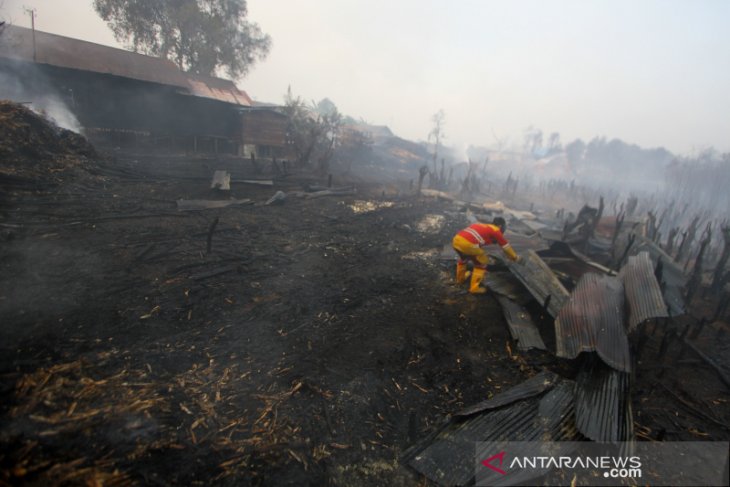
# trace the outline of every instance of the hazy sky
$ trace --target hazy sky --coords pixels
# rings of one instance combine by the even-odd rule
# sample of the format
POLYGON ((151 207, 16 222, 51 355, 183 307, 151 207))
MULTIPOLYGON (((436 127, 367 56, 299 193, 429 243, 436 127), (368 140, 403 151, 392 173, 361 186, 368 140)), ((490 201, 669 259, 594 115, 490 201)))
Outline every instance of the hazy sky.
MULTIPOLYGON (((600 136, 616 138, 648 148, 663 146, 680 155, 711 147, 730 153, 730 0, 248 0, 249 17, 273 38, 273 46, 268 58, 237 84, 256 100, 281 103, 288 86, 305 100, 331 99, 343 113, 376 124, 386 124, 398 135, 413 140, 424 140, 433 126, 431 118, 440 108, 445 111, 447 145, 493 145, 498 138, 520 145, 526 128, 533 125, 547 135, 558 131, 563 142, 600 136)), ((37 10, 36 29, 118 47, 110 31, 94 12, 90 0, 0 0, 0 16, 20 26, 31 25, 23 6, 37 10)))

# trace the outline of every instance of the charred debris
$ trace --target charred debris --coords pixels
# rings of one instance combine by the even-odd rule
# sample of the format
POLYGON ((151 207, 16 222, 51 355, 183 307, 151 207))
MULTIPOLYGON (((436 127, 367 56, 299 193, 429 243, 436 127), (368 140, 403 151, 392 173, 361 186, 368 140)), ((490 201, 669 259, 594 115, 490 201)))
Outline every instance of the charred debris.
MULTIPOLYGON (((609 200, 569 182, 553 181, 529 188, 511 175, 499 181, 470 163, 466 174, 455 174, 420 154, 416 145, 388 136, 381 155, 407 169, 397 174, 372 165, 362 174, 316 171, 289 158, 286 117, 274 108, 254 105, 246 94, 222 80, 185 77, 168 66, 133 55, 124 63, 107 49, 39 33, 44 75, 72 92, 75 112, 100 151, 77 133, 57 127, 21 104, 0 101, 0 235, 2 239, 0 318, 4 322, 0 386, 6 399, 0 409, 0 484, 117 485, 227 482, 234 484, 420 485, 425 479, 445 485, 473 483, 473 441, 549 439, 605 442, 724 439, 730 438, 728 334, 730 223, 685 204, 634 196, 609 200), (525 262, 517 265, 495 258, 486 279, 490 294, 477 299, 452 284, 451 235, 467 222, 506 217, 509 240, 525 262), (94 65, 92 59, 110 59, 109 65, 94 65)), ((32 67, 22 49, 0 62, 18 76, 32 67)), ((29 33, 14 27, 7 32, 21 39, 29 33)))
POLYGON ((420 475, 444 485, 472 483, 471 445, 477 440, 660 441, 664 439, 722 439, 728 437, 727 274, 714 270, 728 261, 727 225, 692 217, 679 242, 658 235, 673 219, 667 210, 662 227, 637 201, 609 216, 600 198, 597 207, 583 206, 573 217, 560 208, 543 210, 492 180, 492 197, 430 189, 415 192, 412 181, 396 192, 389 186, 319 176, 300 170, 282 173, 272 163, 239 158, 111 157, 99 154, 83 137, 53 126, 22 105, 0 103, 3 202, 2 233, 5 250, 2 311, 6 325, 2 382, 7 401, 2 409, 2 482, 65 484, 92 481, 126 486, 159 478, 300 482, 311 478, 343 485, 395 482, 417 485, 420 475), (451 283, 453 256, 445 242, 463 222, 489 220, 497 214, 508 218, 508 238, 525 260, 521 265, 495 260, 486 279, 492 296, 474 299, 451 283), (463 338, 436 339, 446 323, 467 336, 489 330, 477 348, 487 352, 464 370, 463 338), (299 267, 319 253, 341 261, 345 274, 317 262, 299 272, 311 286, 294 285, 275 269, 299 267), (391 276, 395 265, 412 269, 416 260, 421 273, 415 287, 391 276), (392 239, 379 250, 372 246, 372 229, 379 224, 392 239), (346 344, 374 339, 389 338, 363 355, 346 344), (286 223, 297 236, 294 241, 269 228, 286 223), (335 228, 321 240, 313 239, 314 228, 335 228), (503 384, 484 394, 483 378, 503 384), (279 341, 298 345, 278 356, 279 341), (493 340, 505 332, 505 351, 493 340), (387 321, 397 315, 407 328, 387 321), (100 246, 109 250, 82 249, 78 245, 100 246), (437 314, 433 323, 421 311, 437 314), (284 217, 294 212, 301 224, 284 217))
MULTIPOLYGON (((690 353, 710 366, 725 388, 730 387, 730 363, 727 359, 727 303, 730 293, 727 259, 730 240, 728 221, 698 214, 685 219, 686 227, 674 226, 681 216, 672 203, 659 211, 648 208, 643 216, 637 197, 630 197, 612 216, 605 215, 604 197, 600 197, 596 208, 585 204, 574 216, 567 217, 562 207, 553 215, 513 210, 501 204, 467 205, 475 220, 488 221, 495 214, 511 216, 512 243, 525 258, 523 265, 503 261, 486 281, 498 299, 511 335, 519 350, 549 350, 558 358, 575 361, 579 370, 573 379, 544 370, 528 380, 484 402, 455 413, 437 430, 405 453, 406 462, 428 478, 442 485, 466 485, 475 483, 473 463, 463 461, 474 448, 474 442, 527 441, 577 441, 620 442, 664 439, 666 431, 637 430, 631 398, 647 392, 636 386, 637 376, 646 373, 646 367, 668 367, 688 359, 690 353), (546 346, 537 323, 526 307, 531 297, 542 321, 542 333, 552 335, 554 348, 546 346), (647 352, 647 342, 661 338, 655 351, 647 352), (723 237, 712 240, 713 228, 723 237), (669 231, 665 242, 660 229, 669 231), (544 328, 546 316, 552 325, 544 328)), ((698 417, 708 417, 692 404, 692 400, 669 393, 698 417)), ((502 189, 501 195, 516 194, 516 181, 509 178, 502 189)), ((728 433, 728 424, 713 417, 712 422, 728 433)), ((653 401, 653 397, 642 397, 640 401, 653 401)))

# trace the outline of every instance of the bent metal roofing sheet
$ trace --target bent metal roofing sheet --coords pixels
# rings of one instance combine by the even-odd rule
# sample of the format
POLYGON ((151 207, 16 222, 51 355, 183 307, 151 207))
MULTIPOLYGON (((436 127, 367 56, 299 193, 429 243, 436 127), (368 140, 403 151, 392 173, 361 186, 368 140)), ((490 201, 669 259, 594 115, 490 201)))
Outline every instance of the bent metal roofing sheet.
POLYGON ((508 262, 509 269, 524 285, 538 302, 544 305, 549 298, 547 309, 551 316, 556 317, 561 309, 568 299, 569 293, 550 269, 534 251, 529 250, 522 255, 523 259, 521 263, 514 263, 508 262))
POLYGON ((667 306, 654 273, 654 268, 648 252, 643 250, 638 255, 628 257, 628 263, 622 267, 619 276, 623 283, 629 312, 628 324, 629 332, 636 328, 639 324, 650 318, 668 317, 667 306))
MULTIPOLYGON (((559 379, 540 390, 541 384, 531 383, 526 390, 506 391, 514 396, 514 401, 501 399, 497 395, 492 401, 506 405, 467 417, 459 417, 445 424, 443 428, 404 453, 404 459, 412 468, 442 485, 473 485, 475 478, 475 445, 477 445, 476 455, 486 458, 494 452, 479 451, 480 442, 524 441, 528 442, 576 440, 581 437, 575 427, 574 392, 574 381, 559 379)), ((519 479, 511 475, 504 485, 510 485, 519 479)), ((528 482, 531 478, 520 478, 521 481, 528 482)), ((519 475, 519 469, 513 475, 519 475)))
POLYGON ((617 370, 631 372, 631 361, 628 340, 624 327, 624 294, 622 282, 616 277, 587 273, 581 278, 567 303, 560 311, 555 321, 556 341, 556 355, 565 358, 575 358, 583 351, 594 351, 609 365, 617 370))

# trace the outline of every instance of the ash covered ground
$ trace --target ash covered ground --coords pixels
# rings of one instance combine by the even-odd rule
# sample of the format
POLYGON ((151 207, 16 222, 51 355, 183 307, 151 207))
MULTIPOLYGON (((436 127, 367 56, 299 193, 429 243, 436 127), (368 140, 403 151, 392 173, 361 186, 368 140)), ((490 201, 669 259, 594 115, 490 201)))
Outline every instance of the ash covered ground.
MULTIPOLYGON (((355 193, 306 198, 306 190, 328 181, 305 170, 274 178, 271 186, 233 181, 230 195, 208 189, 213 170, 230 166, 241 174, 253 169, 243 160, 97 152, 77 139, 38 152, 38 146, 17 150, 17 126, 3 140, 0 264, 0 386, 4 398, 0 411, 0 485, 424 485, 430 482, 401 463, 403 452, 455 412, 517 384, 546 368, 572 379, 576 364, 539 351, 517 352, 495 296, 473 296, 453 283, 453 261, 442 258, 454 233, 467 224, 466 210, 450 200, 413 194, 408 181, 334 177, 335 187, 355 187, 355 193), (225 200, 230 197, 245 201, 222 209, 179 211, 176 200, 225 200), (264 205, 278 190, 288 195, 281 203, 264 205)), ((633 395, 635 430, 640 439, 728 440, 728 389, 713 369, 691 354, 670 351, 658 360, 662 332, 651 335, 636 373, 633 395)), ((539 322, 545 340, 551 346, 551 320, 539 322)), ((536 303, 530 310, 538 320, 542 311, 536 303)))

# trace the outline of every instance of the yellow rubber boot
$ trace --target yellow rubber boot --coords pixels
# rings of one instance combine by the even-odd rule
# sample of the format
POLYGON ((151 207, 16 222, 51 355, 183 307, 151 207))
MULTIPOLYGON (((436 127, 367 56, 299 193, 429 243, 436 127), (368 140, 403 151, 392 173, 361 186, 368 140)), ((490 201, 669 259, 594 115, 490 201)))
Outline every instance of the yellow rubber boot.
POLYGON ((486 269, 474 267, 471 278, 469 293, 474 294, 483 294, 487 292, 486 288, 480 286, 482 280, 486 272, 486 269))
POLYGON ((467 267, 465 262, 463 262, 457 261, 456 272, 456 282, 457 284, 461 284, 465 282, 467 277, 466 276, 467 267))

